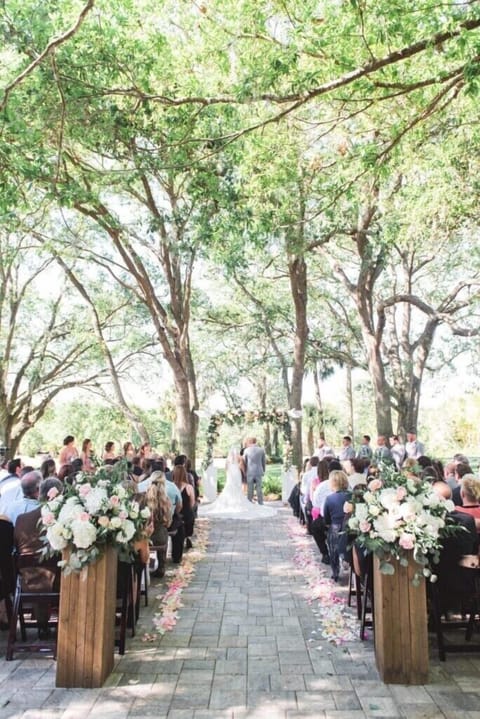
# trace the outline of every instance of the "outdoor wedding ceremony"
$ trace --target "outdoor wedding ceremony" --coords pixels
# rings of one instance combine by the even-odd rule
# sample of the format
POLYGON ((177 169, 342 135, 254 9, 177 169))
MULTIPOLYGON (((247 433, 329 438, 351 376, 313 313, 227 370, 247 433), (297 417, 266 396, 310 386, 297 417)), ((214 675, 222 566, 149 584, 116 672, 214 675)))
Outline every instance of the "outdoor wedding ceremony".
POLYGON ((0 14, 0 719, 461 719, 480 719, 480 241, 479 184, 480 0, 61 0, 3 0, 0 14))

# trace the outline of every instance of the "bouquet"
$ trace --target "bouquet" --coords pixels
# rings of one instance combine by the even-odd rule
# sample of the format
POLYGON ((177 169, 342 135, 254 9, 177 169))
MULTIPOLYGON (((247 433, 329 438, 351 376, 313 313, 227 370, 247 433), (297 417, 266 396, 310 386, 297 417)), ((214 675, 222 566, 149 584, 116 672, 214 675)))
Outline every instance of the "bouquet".
POLYGON ((414 584, 418 584, 422 576, 436 582, 437 577, 432 570, 432 564, 438 563, 443 537, 455 531, 456 527, 447 516, 454 508, 453 502, 438 495, 427 481, 405 475, 387 467, 383 467, 381 478, 371 480, 365 492, 352 506, 352 515, 348 522, 349 528, 357 543, 369 552, 373 553, 380 559, 380 571, 385 574, 394 574, 393 558, 398 560, 402 566, 407 566, 409 557, 413 552, 413 559, 421 568, 415 573, 414 584))
POLYGON ((133 555, 135 542, 143 538, 150 515, 148 507, 142 508, 134 498, 134 489, 125 484, 126 474, 124 465, 120 463, 111 468, 98 470, 94 475, 80 472, 76 476, 73 484, 65 485, 64 492, 60 494, 54 487, 50 490, 47 501, 41 508, 41 520, 45 543, 44 556, 51 556, 64 550, 69 550, 69 557, 58 563, 66 574, 77 571, 98 559, 108 545, 118 549, 120 560, 131 561, 133 555))

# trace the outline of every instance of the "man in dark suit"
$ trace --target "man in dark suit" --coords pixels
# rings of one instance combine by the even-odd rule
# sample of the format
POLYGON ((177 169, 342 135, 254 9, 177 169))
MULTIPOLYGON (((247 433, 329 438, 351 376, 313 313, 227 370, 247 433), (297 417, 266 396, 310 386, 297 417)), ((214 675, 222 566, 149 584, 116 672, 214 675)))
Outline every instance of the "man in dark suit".
MULTIPOLYGON (((41 515, 41 504, 48 501, 48 494, 51 489, 56 489, 60 494, 63 490, 62 481, 52 477, 44 480, 40 485, 39 494, 40 507, 18 515, 14 530, 14 543, 23 590, 34 592, 54 592, 59 591, 60 583, 60 571, 57 565, 59 557, 55 557, 42 561, 41 552, 45 545, 41 538, 41 526, 39 522, 41 515)), ((36 607, 36 613, 40 638, 46 638, 48 634, 48 625, 49 613, 46 605, 40 604, 36 607)))

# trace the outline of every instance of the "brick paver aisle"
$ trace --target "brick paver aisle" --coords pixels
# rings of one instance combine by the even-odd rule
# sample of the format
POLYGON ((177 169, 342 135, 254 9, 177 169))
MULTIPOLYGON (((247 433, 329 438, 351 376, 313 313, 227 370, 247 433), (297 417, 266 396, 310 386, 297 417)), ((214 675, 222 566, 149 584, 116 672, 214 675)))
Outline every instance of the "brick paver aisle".
POLYGON ((331 719, 360 719, 390 717, 413 719, 480 719, 480 658, 450 657, 444 665, 431 661, 431 684, 424 687, 385 686, 378 680, 371 643, 354 642, 338 648, 325 641, 312 641, 318 627, 312 609, 304 602, 304 579, 293 563, 293 552, 285 528, 290 512, 283 508, 275 518, 265 521, 211 520, 209 555, 196 566, 196 576, 184 593, 181 616, 175 629, 152 643, 142 642, 142 633, 150 631, 156 590, 151 588, 150 608, 143 609, 136 639, 129 639, 126 655, 118 660, 106 687, 96 690, 54 689, 54 663, 43 657, 8 663, 0 659, 0 719, 87 719, 126 719, 154 717, 161 719, 293 719, 302 718, 331 719))

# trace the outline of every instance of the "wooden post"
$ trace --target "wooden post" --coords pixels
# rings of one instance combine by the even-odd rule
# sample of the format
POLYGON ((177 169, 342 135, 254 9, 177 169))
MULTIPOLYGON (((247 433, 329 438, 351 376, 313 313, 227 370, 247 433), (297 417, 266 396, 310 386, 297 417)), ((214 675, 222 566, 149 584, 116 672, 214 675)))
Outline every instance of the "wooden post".
POLYGON ((425 581, 422 579, 419 586, 414 586, 412 580, 415 573, 420 568, 411 557, 407 568, 394 561, 395 571, 393 575, 381 574, 379 567, 379 559, 374 557, 374 632, 376 663, 381 677, 385 683, 400 684, 423 684, 427 682, 429 667, 425 581))
POLYGON ((110 546, 100 559, 87 567, 80 573, 73 573, 62 577, 60 597, 59 625, 58 630, 56 687, 101 687, 113 669, 114 659, 116 595, 117 571, 117 552, 110 546))

